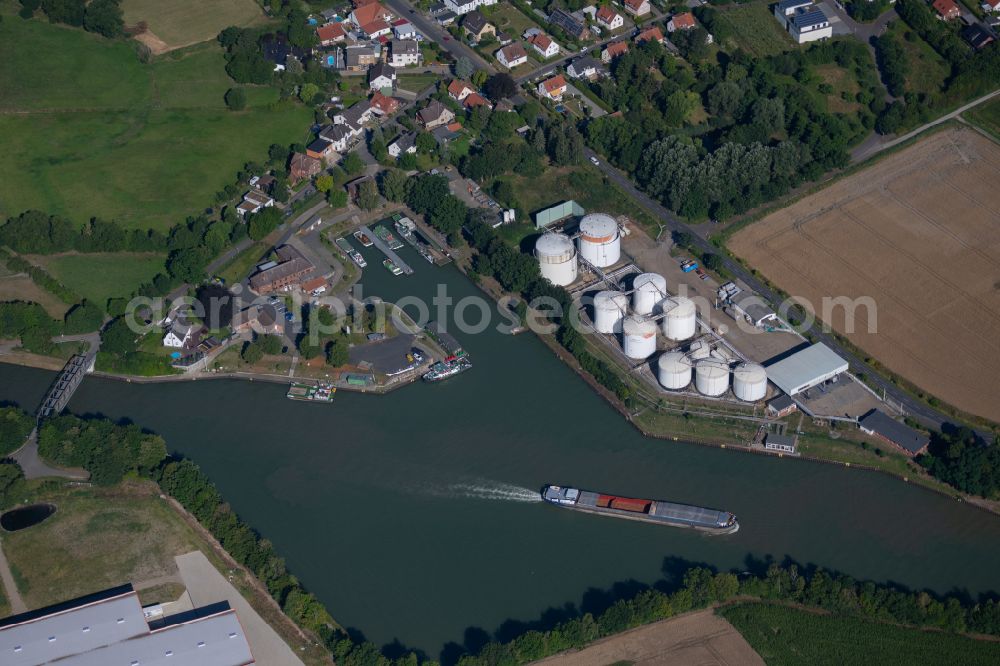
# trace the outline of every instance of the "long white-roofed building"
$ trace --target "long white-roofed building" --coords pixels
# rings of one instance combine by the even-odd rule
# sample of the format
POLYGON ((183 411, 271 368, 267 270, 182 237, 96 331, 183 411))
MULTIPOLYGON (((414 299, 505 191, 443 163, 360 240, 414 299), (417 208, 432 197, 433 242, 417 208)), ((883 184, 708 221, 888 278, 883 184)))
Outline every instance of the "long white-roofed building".
POLYGON ((817 343, 766 366, 766 377, 776 386, 789 396, 793 396, 829 380, 847 371, 849 364, 823 343, 817 343))
POLYGON ((48 664, 63 666, 163 666, 181 664, 185 666, 245 666, 256 663, 239 620, 226 601, 148 622, 132 585, 125 585, 63 603, 0 620, 0 664, 7 666, 40 666, 48 664))

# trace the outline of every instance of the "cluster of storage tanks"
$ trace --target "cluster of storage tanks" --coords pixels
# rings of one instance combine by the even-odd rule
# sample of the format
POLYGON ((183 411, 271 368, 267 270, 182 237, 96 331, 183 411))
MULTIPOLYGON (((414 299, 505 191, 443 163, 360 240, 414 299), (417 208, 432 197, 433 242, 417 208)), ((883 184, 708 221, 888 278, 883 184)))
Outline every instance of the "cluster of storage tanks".
POLYGON ((617 221, 609 215, 597 213, 584 216, 581 221, 576 246, 567 235, 554 232, 545 233, 536 242, 535 255, 539 262, 541 275, 557 286, 567 286, 577 279, 579 258, 599 268, 606 268, 617 263, 621 256, 621 239, 617 221))
MULTIPOLYGON (((722 396, 730 387, 730 365, 727 360, 707 354, 701 357, 700 350, 691 350, 687 354, 678 351, 666 352, 659 357, 657 364, 657 378, 663 387, 672 390, 680 390, 690 386, 693 373, 695 389, 701 394, 712 397, 722 396)), ((759 364, 744 362, 736 366, 732 372, 732 389, 736 398, 743 401, 754 402, 761 400, 765 397, 767 388, 767 377, 765 368, 759 364)), ((707 344, 703 348, 707 350, 707 344)))
MULTIPOLYGON (((634 278, 631 304, 626 294, 610 290, 598 292, 593 301, 594 329, 603 334, 621 334, 624 354, 634 360, 647 360, 656 352, 658 328, 671 342, 683 342, 694 337, 697 331, 697 311, 693 300, 683 296, 668 296, 665 277, 655 273, 643 273, 634 278)), ((695 389, 703 395, 717 397, 729 391, 731 374, 733 394, 739 399, 750 402, 762 400, 766 396, 767 378, 763 365, 743 362, 730 372, 730 361, 716 352, 704 341, 695 341, 686 354, 678 351, 667 352, 658 357, 657 380, 668 390, 681 390, 690 386, 693 374, 695 389)), ((621 258, 620 233, 616 220, 609 215, 596 213, 587 215, 581 220, 576 244, 566 235, 553 232, 544 233, 536 242, 535 251, 542 275, 557 286, 568 286, 578 278, 579 257, 599 269, 615 265, 621 258)))

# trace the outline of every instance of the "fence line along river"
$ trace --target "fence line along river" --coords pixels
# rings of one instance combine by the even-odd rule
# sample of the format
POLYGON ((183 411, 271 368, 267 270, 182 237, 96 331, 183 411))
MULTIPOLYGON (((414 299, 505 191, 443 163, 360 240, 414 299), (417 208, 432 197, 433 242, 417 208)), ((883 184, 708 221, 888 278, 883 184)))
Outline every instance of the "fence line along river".
MULTIPOLYGON (((382 645, 397 641, 436 657, 448 642, 461 643, 498 630, 508 620, 533 622, 551 608, 594 608, 609 597, 599 593, 622 581, 653 582, 674 571, 676 561, 707 563, 722 569, 744 570, 766 558, 795 561, 941 593, 960 591, 974 595, 1000 589, 1000 574, 992 564, 1000 548, 1000 520, 995 516, 884 475, 803 461, 731 454, 725 450, 644 438, 531 335, 505 336, 490 330, 474 336, 451 331, 471 354, 475 368, 441 384, 416 384, 382 397, 343 393, 323 407, 284 399, 285 386, 236 380, 139 385, 88 377, 70 404, 69 411, 126 418, 163 435, 171 447, 199 462, 240 514, 274 543, 298 577, 327 604, 336 619, 382 645), (710 538, 691 531, 570 513, 527 499, 546 482, 725 509, 737 514, 742 528, 736 535, 710 538)), ((369 248, 366 292, 392 300, 407 294, 431 298, 440 281, 456 299, 480 293, 458 271, 413 260, 414 275, 396 277, 381 269, 369 248)), ((34 408, 51 380, 51 372, 0 365, 0 398, 34 408)), ((417 256, 409 246, 399 252, 408 260, 417 256)))

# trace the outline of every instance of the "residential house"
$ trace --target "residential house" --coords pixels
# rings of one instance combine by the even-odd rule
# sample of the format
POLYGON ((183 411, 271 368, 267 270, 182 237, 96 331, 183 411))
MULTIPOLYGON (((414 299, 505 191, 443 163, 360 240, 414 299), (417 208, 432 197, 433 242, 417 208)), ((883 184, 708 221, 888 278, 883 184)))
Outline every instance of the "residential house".
POLYGON ((782 418, 792 413, 797 410, 797 405, 787 394, 782 394, 767 402, 766 409, 767 415, 773 418, 782 418))
POLYGON ((440 146, 444 146, 456 139, 460 136, 459 130, 463 129, 460 123, 455 122, 447 125, 443 125, 436 128, 431 132, 437 142, 440 146))
POLYGON ((338 153, 346 153, 355 137, 363 133, 363 130, 344 124, 336 124, 334 125, 328 125, 320 131, 319 136, 330 143, 338 153))
POLYGON ((397 75, 393 65, 379 62, 372 66, 368 71, 368 81, 370 90, 375 90, 390 89, 395 87, 397 75))
POLYGON ((276 181, 275 177, 270 174, 266 174, 259 177, 255 176, 250 179, 249 184, 259 190, 270 195, 271 189, 276 181))
POLYGON ((245 193, 242 201, 236 208, 237 213, 242 216, 255 213, 266 207, 270 207, 274 205, 274 200, 270 196, 260 189, 254 188, 245 193))
POLYGON ((546 59, 558 55, 560 51, 559 45, 549 37, 542 33, 531 36, 528 41, 534 49, 541 57, 546 59))
POLYGON ((380 19, 375 20, 359 28, 359 32, 369 40, 375 40, 381 37, 391 34, 392 28, 388 22, 380 19))
POLYGON ((319 160, 302 153, 294 153, 290 159, 289 164, 289 178, 292 183, 297 183, 305 179, 311 178, 319 173, 322 169, 322 164, 319 160))
POLYGON ((466 97, 475 92, 475 89, 469 84, 458 79, 454 79, 449 83, 447 91, 450 97, 455 100, 460 102, 464 100, 466 97))
POLYGON ((418 40, 422 39, 422 36, 410 22, 404 19, 400 19, 392 23, 392 29, 394 38, 399 39, 407 39, 418 40))
POLYGON ((986 0, 981 4, 981 8, 986 12, 1000 13, 1000 0, 986 0))
POLYGON ((648 41, 655 41, 661 44, 665 43, 665 38, 659 26, 654 26, 642 31, 637 35, 634 41, 638 46, 648 41))
POLYGON ((337 10, 332 8, 328 8, 319 12, 320 16, 328 23, 335 21, 339 15, 337 10))
POLYGON ((411 154, 416 153, 416 132, 408 132, 401 135, 387 147, 388 153, 391 157, 398 159, 402 154, 407 153, 411 154))
POLYGON ((330 46, 337 42, 341 41, 346 37, 346 32, 342 24, 343 23, 335 22, 317 28, 316 33, 320 46, 330 46))
POLYGON ((359 46, 349 46, 345 48, 345 68, 350 71, 363 71, 378 62, 378 55, 375 49, 371 46, 359 46))
POLYGON ((314 270, 313 264, 306 259, 294 248, 288 245, 282 245, 275 250, 277 257, 277 265, 258 272, 250 278, 250 289, 260 295, 264 295, 278 291, 286 291, 294 285, 299 284, 305 276, 314 270))
POLYGON ((513 43, 498 50, 495 54, 496 59, 500 65, 508 69, 512 69, 527 62, 527 54, 520 43, 513 43))
POLYGON ((478 93, 474 92, 464 98, 463 105, 465 109, 470 110, 483 106, 487 108, 492 108, 492 106, 488 100, 478 93))
POLYGON ((384 95, 382 92, 376 92, 372 97, 370 101, 370 106, 373 112, 379 116, 390 116, 398 111, 401 105, 400 101, 392 97, 384 95))
POLYGON ((650 13, 650 5, 649 0, 623 0, 624 10, 636 17, 640 17, 650 13))
POLYGON ((477 10, 467 13, 462 22, 462 27, 465 32, 474 42, 478 42, 488 36, 495 36, 496 32, 495 26, 487 20, 483 14, 477 10))
POLYGON ((590 34, 585 21, 561 9, 555 9, 550 14, 548 18, 548 22, 562 30, 573 39, 582 40, 588 38, 590 34))
POLYGON ((825 39, 832 37, 832 25, 823 10, 816 6, 798 9, 787 19, 788 25, 788 31, 794 40, 800 44, 825 39))
POLYGON ((418 43, 414 40, 397 40, 395 39, 390 41, 390 52, 389 63, 394 67, 403 67, 421 64, 421 55, 418 43))
POLYGON ((797 10, 807 8, 813 4, 813 0, 780 0, 774 7, 774 14, 781 24, 783 28, 788 29, 788 18, 794 14, 797 10))
POLYGON ((387 24, 392 19, 392 14, 378 2, 372 2, 355 8, 348 17, 349 21, 360 30, 364 31, 364 27, 369 25, 377 21, 387 24))
POLYGON ((671 33, 680 30, 687 30, 694 29, 697 25, 694 15, 690 12, 686 12, 673 15, 666 25, 667 31, 671 33))
POLYGON ((301 61, 310 55, 307 51, 288 43, 287 38, 283 35, 279 34, 277 35, 267 35, 261 42, 262 53, 264 58, 274 64, 274 71, 284 71, 287 62, 290 57, 301 61))
POLYGON ((350 107, 339 112, 334 117, 334 124, 345 124, 357 129, 361 127, 372 119, 374 115, 368 100, 361 100, 350 107))
POLYGON ((454 23, 458 15, 454 12, 449 10, 441 13, 436 16, 436 21, 442 26, 448 26, 454 23))
POLYGON ((994 41, 994 37, 981 26, 976 23, 963 27, 961 31, 961 35, 974 49, 978 50, 983 48, 994 41))
POLYGON ((560 101, 567 88, 567 83, 563 75, 561 74, 545 80, 538 84, 537 91, 540 96, 555 101, 560 101))
POLYGON ((436 100, 433 100, 425 107, 417 113, 417 119, 428 131, 440 126, 446 125, 454 120, 455 115, 452 111, 436 100))
POLYGON ((609 6, 604 5, 595 12, 595 21, 601 26, 609 30, 615 30, 624 26, 624 17, 609 6))
POLYGON ((484 6, 491 6, 497 4, 497 0, 445 0, 445 4, 448 10, 457 15, 464 15, 484 6))
POLYGON ((162 345, 166 347, 180 349, 196 347, 200 338, 201 325, 188 322, 183 316, 178 316, 169 326, 162 340, 162 345))
POLYGON ((306 155, 315 159, 320 160, 327 164, 332 162, 336 162, 339 156, 335 148, 332 143, 321 137, 318 137, 306 147, 306 155))
POLYGON ((948 21, 956 19, 961 16, 961 11, 954 0, 933 0, 935 1, 931 4, 938 14, 938 18, 941 20, 948 21))
POLYGON ((629 46, 627 42, 623 41, 618 41, 607 44, 601 54, 601 59, 603 63, 609 63, 616 58, 628 52, 629 46))
POLYGON ((502 46, 506 46, 512 43, 513 39, 509 34, 503 31, 497 31, 496 36, 497 42, 502 46))
POLYGON ((607 73, 601 62, 589 56, 584 56, 573 61, 567 68, 567 74, 574 79, 583 79, 594 80, 603 76, 607 73))
POLYGON ((283 332, 279 317, 273 307, 267 303, 258 305, 252 305, 233 314, 231 325, 234 333, 238 334, 248 331, 252 331, 258 335, 279 334, 283 332))
POLYGON ((925 451, 929 443, 929 439, 927 435, 893 419, 883 412, 877 409, 873 409, 859 419, 858 423, 862 431, 878 438, 893 445, 909 456, 915 456, 925 451))

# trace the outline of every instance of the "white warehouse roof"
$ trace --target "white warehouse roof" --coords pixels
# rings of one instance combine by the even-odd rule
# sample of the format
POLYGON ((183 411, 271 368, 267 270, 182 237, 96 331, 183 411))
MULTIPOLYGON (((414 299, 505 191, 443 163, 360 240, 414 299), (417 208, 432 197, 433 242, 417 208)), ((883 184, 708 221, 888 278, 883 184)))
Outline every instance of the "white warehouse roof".
POLYGON ((841 358, 823 343, 815 343, 809 347, 771 364, 766 367, 767 377, 780 389, 791 397, 848 370, 848 362, 841 358))

